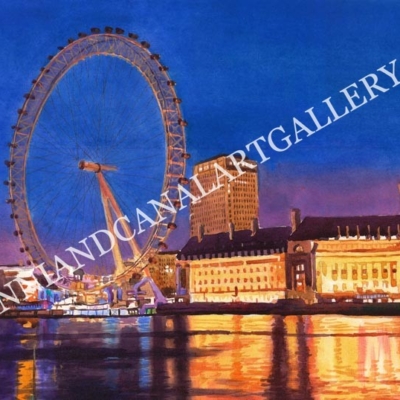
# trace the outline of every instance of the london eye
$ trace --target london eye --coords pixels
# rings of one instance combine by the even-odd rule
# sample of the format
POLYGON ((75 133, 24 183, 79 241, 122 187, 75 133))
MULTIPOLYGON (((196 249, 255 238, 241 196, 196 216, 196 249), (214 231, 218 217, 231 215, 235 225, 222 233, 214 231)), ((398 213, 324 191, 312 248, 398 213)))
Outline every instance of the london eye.
MULTIPOLYGON (((73 263, 73 258, 65 249, 77 245, 90 235, 100 230, 110 229, 112 223, 124 214, 133 220, 137 207, 157 222, 132 240, 118 243, 113 251, 95 260, 85 259, 85 268, 96 274, 114 273, 117 277, 138 266, 139 262, 165 246, 166 239, 175 226, 176 213, 161 206, 156 212, 148 201, 153 199, 165 204, 165 192, 175 206, 179 208, 178 184, 185 180, 185 161, 189 156, 186 152, 184 131, 186 124, 180 109, 181 100, 177 97, 174 81, 168 76, 168 68, 162 63, 160 55, 149 52, 149 43, 140 40, 136 34, 126 33, 120 28, 105 27, 104 32, 92 27, 90 34, 80 33, 76 39, 69 39, 67 45, 59 48, 57 54, 48 56, 48 63, 40 71, 18 112, 18 117, 10 145, 9 178, 5 183, 9 186, 9 199, 16 228, 14 233, 21 241, 20 251, 26 256, 28 265, 54 266, 54 255, 58 255, 68 263, 73 263)), ((133 227, 122 220, 121 230, 129 237, 133 227)))

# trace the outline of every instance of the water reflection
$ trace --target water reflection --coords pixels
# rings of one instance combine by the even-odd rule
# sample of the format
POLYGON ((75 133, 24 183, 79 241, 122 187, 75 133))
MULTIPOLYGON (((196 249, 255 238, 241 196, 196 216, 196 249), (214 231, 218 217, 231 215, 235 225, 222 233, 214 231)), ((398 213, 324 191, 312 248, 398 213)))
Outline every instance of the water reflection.
POLYGON ((375 398, 398 399, 400 378, 400 318, 381 318, 373 317, 357 318, 333 316, 226 316, 167 317, 163 316, 116 319, 34 320, 30 321, 0 320, 0 399, 7 399, 165 399, 231 399, 235 398, 280 400, 343 399, 375 398))

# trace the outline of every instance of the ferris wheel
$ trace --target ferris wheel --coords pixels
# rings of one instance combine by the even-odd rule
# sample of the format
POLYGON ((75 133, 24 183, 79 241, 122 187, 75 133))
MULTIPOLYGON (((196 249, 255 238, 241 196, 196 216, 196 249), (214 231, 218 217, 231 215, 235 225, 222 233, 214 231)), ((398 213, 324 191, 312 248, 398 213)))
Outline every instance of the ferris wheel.
MULTIPOLYGON (((187 124, 180 109, 181 100, 176 95, 174 82, 167 73, 168 68, 161 63, 160 56, 149 51, 149 43, 138 40, 138 35, 107 27, 103 32, 93 27, 90 34, 79 33, 77 40, 72 39, 53 56, 48 56, 49 61, 33 81, 19 114, 10 145, 9 180, 5 182, 9 187, 10 198, 6 201, 11 205, 16 228, 14 234, 20 238, 22 244, 20 251, 26 255, 28 265, 54 266, 54 254, 73 266, 73 257, 64 250, 72 246, 77 248, 82 241, 96 231, 110 229, 116 219, 125 215, 134 220, 138 208, 157 222, 152 226, 147 225, 145 231, 128 241, 118 241, 111 252, 94 260, 85 259, 86 267, 95 274, 114 273, 116 277, 124 275, 160 249, 166 246, 165 241, 171 230, 176 229, 175 218, 177 213, 160 206, 157 211, 148 201, 155 200, 162 204, 166 203, 165 192, 176 208, 180 207, 178 185, 188 183, 185 177, 185 161, 191 156, 186 152, 184 128, 187 124)), ((121 229, 127 237, 133 236, 131 225, 121 218, 121 229)))

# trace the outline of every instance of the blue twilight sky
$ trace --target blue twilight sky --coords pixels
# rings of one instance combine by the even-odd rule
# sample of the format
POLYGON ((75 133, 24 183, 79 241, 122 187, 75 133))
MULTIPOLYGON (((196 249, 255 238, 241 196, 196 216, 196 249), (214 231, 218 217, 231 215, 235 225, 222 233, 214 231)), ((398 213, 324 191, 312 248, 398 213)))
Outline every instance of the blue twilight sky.
MULTIPOLYGON (((136 0, 112 2, 99 0, 77 1, 73 0, 3 1, 0 17, 1 96, 0 133, 0 153, 2 159, 8 159, 8 143, 12 136, 11 126, 17 121, 17 109, 23 105, 23 94, 30 90, 31 82, 46 63, 48 54, 56 54, 57 46, 64 45, 69 37, 77 37, 78 32, 88 32, 91 27, 117 26, 139 34, 141 38, 151 43, 151 50, 162 55, 163 62, 170 67, 170 77, 177 82, 176 91, 183 100, 182 110, 189 124, 186 132, 188 150, 192 155, 189 165, 189 176, 193 164, 216 154, 234 152, 281 124, 294 141, 292 117, 313 128, 311 120, 304 112, 312 106, 323 124, 330 114, 321 101, 331 96, 340 114, 347 103, 341 90, 400 56, 400 5, 399 1, 337 0, 333 1, 191 0, 168 0, 160 1, 136 0)), ((271 159, 260 167, 260 219, 262 227, 289 224, 290 207, 299 207, 304 215, 358 215, 398 213, 400 206, 397 184, 400 179, 399 149, 400 119, 399 114, 400 86, 393 88, 390 80, 379 73, 380 85, 392 89, 309 137, 302 133, 303 141, 280 153, 266 150, 271 159)), ((8 205, 2 202, 0 206, 0 263, 12 263, 21 259, 8 205)), ((175 235, 174 246, 180 247, 187 239, 187 212, 177 220, 183 229, 175 235)), ((0 199, 7 199, 7 186, 0 185, 0 199)), ((256 152, 250 152, 250 157, 260 160, 256 152)), ((360 89, 360 95, 369 96, 365 89, 360 89)), ((7 178, 7 170, 4 165, 2 177, 7 178)))

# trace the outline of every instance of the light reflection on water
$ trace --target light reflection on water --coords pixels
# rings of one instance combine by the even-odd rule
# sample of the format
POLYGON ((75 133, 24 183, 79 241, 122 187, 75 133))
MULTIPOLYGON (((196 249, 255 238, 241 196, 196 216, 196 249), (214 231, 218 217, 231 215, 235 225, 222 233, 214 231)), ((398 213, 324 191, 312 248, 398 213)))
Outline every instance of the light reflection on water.
POLYGON ((47 319, 26 321, 0 320, 0 399, 9 399, 168 399, 296 399, 300 400, 315 399, 332 400, 369 398, 374 399, 400 399, 400 318, 323 316, 225 316, 216 316, 112 318, 104 319, 47 319))

